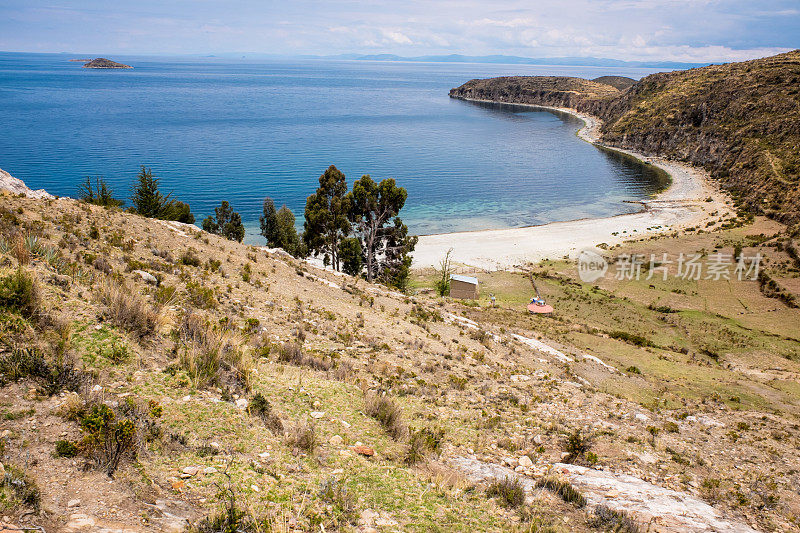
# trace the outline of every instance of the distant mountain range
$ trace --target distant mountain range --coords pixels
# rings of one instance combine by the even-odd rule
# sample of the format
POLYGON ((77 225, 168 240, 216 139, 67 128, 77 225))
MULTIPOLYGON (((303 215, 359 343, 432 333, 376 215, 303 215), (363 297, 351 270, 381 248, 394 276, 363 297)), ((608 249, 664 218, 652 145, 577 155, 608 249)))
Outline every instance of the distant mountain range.
POLYGON ((325 56, 301 56, 308 59, 329 59, 352 60, 420 62, 467 63, 486 63, 509 64, 584 66, 617 67, 663 68, 685 69, 706 66, 711 63, 696 63, 661 61, 625 61, 605 58, 585 57, 562 57, 534 58, 504 55, 469 56, 458 54, 405 57, 392 54, 340 54, 325 56))

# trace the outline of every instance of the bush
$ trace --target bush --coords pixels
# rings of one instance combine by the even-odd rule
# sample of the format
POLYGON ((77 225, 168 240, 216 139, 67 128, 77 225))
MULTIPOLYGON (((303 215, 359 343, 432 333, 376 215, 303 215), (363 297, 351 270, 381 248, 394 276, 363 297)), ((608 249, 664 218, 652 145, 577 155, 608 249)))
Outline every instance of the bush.
POLYGON ((655 347, 654 343, 648 339, 642 336, 635 334, 630 333, 623 331, 614 331, 610 333, 609 332, 609 336, 614 339, 620 340, 627 343, 642 347, 655 347))
POLYGON ((621 511, 613 510, 603 505, 598 505, 594 511, 594 516, 589 519, 589 526, 606 531, 612 531, 618 533, 640 533, 640 528, 636 521, 625 513, 621 511))
POLYGON ((326 359, 305 353, 300 344, 296 343, 286 342, 278 349, 277 360, 280 362, 292 364, 298 366, 305 366, 317 370, 322 370, 327 371, 332 367, 332 363, 326 359))
POLYGON ((339 480, 333 475, 320 485, 319 494, 320 500, 332 506, 332 513, 337 527, 342 527, 354 521, 355 517, 355 506, 354 499, 343 482, 339 480))
POLYGON ((386 396, 381 396, 371 393, 367 395, 365 402, 365 411, 367 415, 376 419, 390 436, 397 440, 403 437, 406 433, 407 429, 402 419, 402 412, 398 405, 391 399, 386 396))
POLYGON ((106 307, 106 313, 109 320, 116 325, 126 330, 141 339, 153 334, 156 330, 159 323, 159 313, 137 293, 128 289, 124 284, 105 280, 96 290, 96 299, 106 307))
POLYGON ((251 414, 262 419, 267 427, 272 433, 282 433, 284 428, 281 419, 272 411, 272 407, 266 398, 260 393, 260 392, 255 394, 249 403, 249 409, 251 414))
POLYGON ((318 445, 318 440, 314 426, 305 422, 301 422, 293 427, 290 431, 287 438, 287 444, 294 449, 310 454, 315 450, 318 445))
POLYGON ((545 477, 537 483, 537 487, 544 488, 556 494, 565 501, 573 504, 579 507, 583 507, 587 504, 585 497, 568 482, 552 476, 550 477, 545 477))
POLYGON ((187 282, 186 287, 190 303, 194 306, 200 309, 211 309, 216 307, 217 303, 216 297, 212 288, 208 288, 196 282, 187 282))
POLYGON ((202 264, 200 258, 195 254, 193 250, 189 249, 182 254, 179 259, 179 263, 187 266, 198 267, 202 264))
POLYGON ((76 456, 78 453, 78 448, 75 443, 67 440, 57 440, 55 447, 55 452, 56 456, 70 458, 76 456))
POLYGON ((31 479, 21 470, 15 466, 5 465, 5 475, 0 481, 0 499, 5 505, 13 508, 19 506, 24 506, 32 509, 38 514, 41 504, 41 493, 36 483, 31 479))
POLYGON ((504 507, 515 508, 521 507, 525 501, 525 495, 523 486, 517 477, 507 477, 503 479, 493 482, 487 489, 487 495, 490 497, 496 497, 504 507))
POLYGON ((119 419, 114 411, 105 404, 94 404, 80 421, 80 425, 85 434, 79 444, 79 448, 88 456, 94 460, 98 467, 104 469, 110 477, 114 474, 123 458, 135 457, 137 445, 137 429, 134 421, 126 418, 119 419))
POLYGON ((0 308, 4 308, 18 313, 26 318, 34 318, 40 312, 41 306, 41 297, 38 285, 32 275, 20 267, 13 273, 1 279, 0 280, 0 308))
POLYGON ((406 464, 411 465, 415 464, 423 459, 427 454, 431 452, 435 453, 439 451, 444 437, 444 430, 440 429, 433 430, 426 428, 418 430, 410 430, 409 444, 405 459, 406 464))
POLYGON ((570 454, 564 459, 566 463, 571 463, 584 456, 591 449, 591 437, 583 434, 580 428, 576 428, 571 434, 569 434, 565 442, 565 451, 570 454))
POLYGON ((87 379, 87 375, 74 367, 71 361, 64 360, 53 363, 48 362, 39 350, 33 348, 13 349, 13 350, 0 356, 0 373, 3 379, 17 380, 23 378, 31 378, 36 379, 41 383, 44 393, 52 395, 65 390, 77 392, 81 390, 87 379))
POLYGON ((179 363, 189 374, 195 387, 201 387, 213 383, 220 383, 222 376, 230 378, 238 386, 249 389, 253 365, 250 352, 243 350, 241 339, 231 331, 219 326, 215 327, 198 314, 186 312, 174 334, 176 341, 176 351, 180 346, 179 363))

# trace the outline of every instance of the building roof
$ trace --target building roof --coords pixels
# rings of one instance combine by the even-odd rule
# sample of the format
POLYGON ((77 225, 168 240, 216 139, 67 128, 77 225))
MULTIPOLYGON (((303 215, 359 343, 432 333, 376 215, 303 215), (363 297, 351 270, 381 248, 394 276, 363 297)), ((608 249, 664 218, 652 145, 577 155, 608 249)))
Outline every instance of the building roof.
POLYGON ((452 280, 468 283, 469 284, 478 285, 478 279, 474 277, 454 274, 450 276, 451 281, 452 280))

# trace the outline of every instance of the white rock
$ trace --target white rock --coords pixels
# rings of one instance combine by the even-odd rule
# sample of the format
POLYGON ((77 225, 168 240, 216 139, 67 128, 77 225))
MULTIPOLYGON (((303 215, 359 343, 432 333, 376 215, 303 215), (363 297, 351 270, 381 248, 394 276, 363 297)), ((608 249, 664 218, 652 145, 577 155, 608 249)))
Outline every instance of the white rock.
POLYGON ((519 465, 525 468, 529 468, 533 466, 533 463, 531 459, 526 455, 524 455, 519 458, 519 465))
POLYGON ((648 416, 642 413, 636 413, 635 417, 637 421, 646 422, 650 420, 650 419, 648 416))
POLYGON ((80 506, 81 501, 78 499, 73 499, 67 502, 67 508, 72 508, 80 506))
POLYGON ((189 476, 195 476, 199 471, 199 467, 195 466, 187 466, 182 469, 181 472, 189 476))
POLYGON ((248 403, 247 399, 241 398, 237 400, 236 400, 235 404, 237 408, 242 409, 246 409, 248 405, 248 403))
POLYGON ((210 466, 203 469, 203 473, 207 475, 217 473, 218 470, 215 467, 211 466, 210 466))
POLYGON ((92 387, 91 392, 101 392, 103 389, 103 387, 99 384, 92 387))
POLYGON ((260 487, 259 489, 258 485, 253 484, 249 487, 255 492, 260 492, 260 487))
POLYGON ((325 413, 321 411, 312 411, 310 414, 311 417, 315 419, 321 419, 323 416, 324 418, 325 413))
POLYGON ((145 271, 141 270, 136 270, 132 272, 139 276, 144 281, 149 284, 157 284, 158 282, 157 278, 151 274, 145 271))
POLYGON ((329 443, 334 446, 340 446, 342 445, 344 441, 342 437, 338 435, 334 435, 330 438, 329 443))

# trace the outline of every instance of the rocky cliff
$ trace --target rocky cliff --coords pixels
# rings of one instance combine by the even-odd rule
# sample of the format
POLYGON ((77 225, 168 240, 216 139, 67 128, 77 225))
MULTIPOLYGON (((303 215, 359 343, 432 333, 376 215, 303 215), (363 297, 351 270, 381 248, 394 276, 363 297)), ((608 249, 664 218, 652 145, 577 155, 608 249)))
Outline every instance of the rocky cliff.
POLYGON ((762 213, 789 224, 800 223, 800 50, 768 58, 651 75, 623 90, 602 83, 574 78, 522 77, 473 80, 451 91, 451 97, 570 107, 599 116, 603 121, 603 142, 655 155, 667 156, 703 166, 744 206, 757 213, 762 213))

